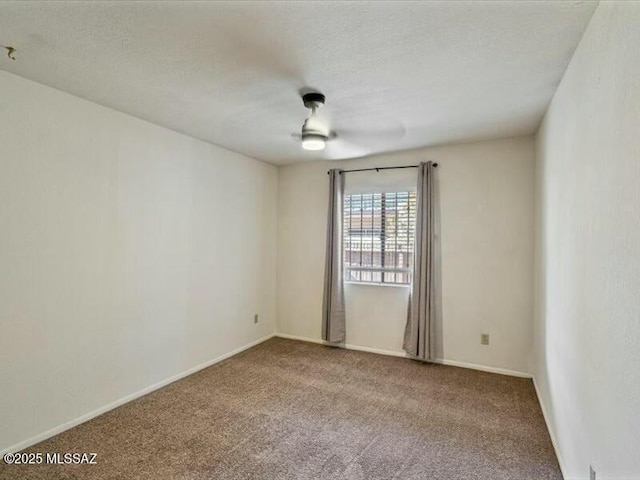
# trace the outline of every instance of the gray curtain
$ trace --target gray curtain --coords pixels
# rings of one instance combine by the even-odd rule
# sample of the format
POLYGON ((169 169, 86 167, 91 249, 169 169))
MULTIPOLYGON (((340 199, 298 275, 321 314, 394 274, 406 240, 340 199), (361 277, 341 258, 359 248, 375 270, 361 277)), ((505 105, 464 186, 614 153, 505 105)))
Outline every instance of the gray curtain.
POLYGON ((434 249, 435 213, 434 204, 434 167, 432 162, 423 163, 418 168, 415 245, 413 274, 409 300, 409 306, 403 346, 406 352, 420 360, 429 361, 433 360, 433 331, 435 318, 434 249))
POLYGON ((341 170, 333 169, 329 171, 329 199, 325 269, 322 328, 322 337, 326 342, 339 343, 345 341, 345 311, 343 265, 343 214, 344 192, 344 176, 341 170))

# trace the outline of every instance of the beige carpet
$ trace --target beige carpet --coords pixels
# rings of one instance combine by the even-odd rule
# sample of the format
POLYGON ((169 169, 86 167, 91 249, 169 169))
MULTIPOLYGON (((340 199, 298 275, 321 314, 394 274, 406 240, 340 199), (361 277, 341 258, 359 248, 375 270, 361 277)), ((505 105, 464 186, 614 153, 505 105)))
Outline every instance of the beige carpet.
POLYGON ((239 479, 334 479, 535 480, 562 479, 531 381, 459 368, 424 364, 405 359, 337 349, 276 338, 108 413, 26 450, 32 452, 98 452, 97 465, 71 466, 6 466, 0 462, 0 479, 208 479, 212 480, 239 479))

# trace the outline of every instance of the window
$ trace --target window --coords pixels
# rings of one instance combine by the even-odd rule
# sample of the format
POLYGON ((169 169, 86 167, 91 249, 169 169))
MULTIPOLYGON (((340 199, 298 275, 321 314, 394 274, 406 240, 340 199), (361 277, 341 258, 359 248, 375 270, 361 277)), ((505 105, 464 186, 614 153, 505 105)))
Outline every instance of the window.
POLYGON ((416 196, 415 192, 396 192, 390 193, 354 194, 344 196, 344 253, 345 281, 392 284, 409 284, 413 259, 415 222, 416 196))

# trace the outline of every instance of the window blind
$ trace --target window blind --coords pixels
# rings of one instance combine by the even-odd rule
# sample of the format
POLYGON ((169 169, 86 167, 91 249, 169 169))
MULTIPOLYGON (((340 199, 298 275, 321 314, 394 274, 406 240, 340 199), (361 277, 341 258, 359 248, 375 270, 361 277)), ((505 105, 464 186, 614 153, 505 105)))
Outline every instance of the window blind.
POLYGON ((345 196, 344 207, 344 255, 345 281, 373 283, 409 284, 413 260, 415 224, 416 198, 415 192, 400 192, 351 194, 345 196))

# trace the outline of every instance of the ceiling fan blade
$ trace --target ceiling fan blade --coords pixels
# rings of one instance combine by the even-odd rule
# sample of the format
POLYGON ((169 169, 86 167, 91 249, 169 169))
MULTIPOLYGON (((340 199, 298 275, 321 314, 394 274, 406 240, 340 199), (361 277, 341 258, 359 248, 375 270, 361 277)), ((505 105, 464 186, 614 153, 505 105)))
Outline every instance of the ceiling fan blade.
POLYGON ((371 150, 358 145, 353 144, 347 141, 342 139, 338 135, 338 137, 327 142, 325 148, 323 157, 332 160, 354 158, 362 157, 371 153, 371 150))
POLYGON ((403 139, 406 133, 406 129, 400 124, 390 128, 386 128, 346 129, 336 129, 338 137, 350 143, 358 145, 370 150, 384 148, 382 149, 390 148, 403 139))
POLYGON ((317 104, 313 103, 310 93, 302 96, 305 106, 313 111, 305 121, 301 130, 301 134, 294 133, 290 134, 296 142, 301 142, 303 135, 321 135, 327 139, 325 147, 322 151, 321 156, 327 159, 342 159, 362 157, 381 150, 390 150, 406 135, 406 128, 398 121, 390 123, 388 118, 383 119, 375 118, 360 119, 355 128, 339 128, 332 129, 331 114, 324 106, 324 95, 317 93, 322 99, 317 104))

